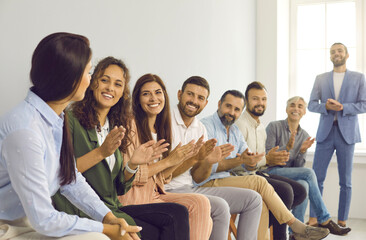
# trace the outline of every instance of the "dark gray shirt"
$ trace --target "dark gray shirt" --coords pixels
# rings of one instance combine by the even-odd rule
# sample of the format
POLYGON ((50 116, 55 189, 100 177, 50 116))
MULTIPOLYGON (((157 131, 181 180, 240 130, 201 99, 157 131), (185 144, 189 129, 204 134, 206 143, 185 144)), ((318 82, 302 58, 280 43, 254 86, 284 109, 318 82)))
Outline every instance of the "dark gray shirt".
MULTIPOLYGON (((269 123, 266 129, 267 136, 266 143, 266 153, 275 146, 280 146, 278 151, 282 150, 286 150, 286 146, 290 138, 291 134, 288 124, 287 119, 283 120, 275 121, 269 123)), ((306 153, 300 153, 300 149, 302 144, 310 135, 304 130, 299 125, 295 139, 294 147, 290 151, 290 155, 289 160, 284 167, 303 167, 305 163, 306 153)))

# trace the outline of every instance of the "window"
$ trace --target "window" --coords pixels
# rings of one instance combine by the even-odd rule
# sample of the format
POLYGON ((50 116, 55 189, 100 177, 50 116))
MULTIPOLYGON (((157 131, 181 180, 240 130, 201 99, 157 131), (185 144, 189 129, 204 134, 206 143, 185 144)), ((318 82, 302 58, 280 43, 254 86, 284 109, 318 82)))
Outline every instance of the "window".
MULTIPOLYGON (((363 56, 362 40, 363 36, 362 19, 362 2, 366 0, 324 0, 320 1, 306 0, 292 0, 291 4, 290 59, 290 81, 289 86, 290 96, 298 95, 303 97, 308 100, 314 83, 315 77, 321 73, 331 71, 333 66, 330 60, 329 47, 336 42, 340 42, 346 45, 350 56, 347 62, 347 68, 355 71, 364 72, 362 60, 363 56)), ((316 134, 320 114, 308 112, 302 121, 302 127, 307 130, 311 136, 315 136, 316 134)), ((356 150, 361 151, 366 151, 366 115, 359 115, 360 125, 363 142, 356 145, 356 150)))

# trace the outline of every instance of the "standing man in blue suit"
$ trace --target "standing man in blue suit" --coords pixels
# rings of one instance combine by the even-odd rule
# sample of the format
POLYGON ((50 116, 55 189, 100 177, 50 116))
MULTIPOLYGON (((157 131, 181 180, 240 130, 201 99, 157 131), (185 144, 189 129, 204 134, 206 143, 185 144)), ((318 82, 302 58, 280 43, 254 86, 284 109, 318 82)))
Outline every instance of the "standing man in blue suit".
MULTIPOLYGON (((339 43, 335 43, 331 46, 330 53, 330 58, 334 66, 333 71, 324 73, 317 76, 312 90, 308 107, 309 111, 316 112, 321 114, 316 137, 317 141, 313 164, 313 168, 317 176, 320 191, 323 192, 323 184, 331 158, 335 149, 337 158, 338 166, 340 189, 338 213, 338 224, 345 227, 348 216, 350 207, 352 188, 351 181, 352 175, 353 159, 355 143, 361 141, 357 114, 366 113, 366 93, 365 76, 361 73, 350 71, 346 69, 346 62, 349 56, 346 45, 339 43)), ((316 216, 311 206, 310 217, 316 216)), ((315 219, 311 218, 309 222, 313 223, 315 219)))

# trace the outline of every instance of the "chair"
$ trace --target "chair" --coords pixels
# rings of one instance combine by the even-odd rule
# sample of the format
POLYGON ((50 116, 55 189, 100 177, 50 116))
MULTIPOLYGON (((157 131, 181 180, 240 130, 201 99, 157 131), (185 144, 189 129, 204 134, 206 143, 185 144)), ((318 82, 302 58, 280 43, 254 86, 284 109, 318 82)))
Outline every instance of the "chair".
POLYGON ((228 236, 228 240, 232 240, 231 235, 232 232, 235 238, 236 240, 237 238, 237 229, 235 223, 235 219, 236 221, 237 214, 232 214, 230 220, 229 229, 228 236))
MULTIPOLYGON (((235 238, 236 240, 237 238, 237 229, 235 223, 235 219, 236 221, 237 214, 232 214, 230 220, 228 235, 228 240, 232 240, 231 235, 232 232, 235 238)), ((273 226, 270 226, 270 240, 273 240, 273 226)))

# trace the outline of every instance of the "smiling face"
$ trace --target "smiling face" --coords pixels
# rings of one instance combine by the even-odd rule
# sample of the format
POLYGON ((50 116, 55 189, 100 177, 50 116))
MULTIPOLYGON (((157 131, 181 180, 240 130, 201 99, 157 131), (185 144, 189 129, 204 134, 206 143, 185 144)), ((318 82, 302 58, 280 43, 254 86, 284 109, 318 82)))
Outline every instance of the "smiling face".
POLYGON ((219 101, 218 108, 218 114, 221 121, 225 127, 228 127, 232 125, 240 116, 244 107, 244 99, 239 97, 234 96, 230 94, 226 95, 223 101, 219 101))
POLYGON ((207 103, 208 91, 207 89, 202 86, 201 86, 194 84, 187 84, 183 92, 180 89, 178 92, 178 98, 179 100, 178 107, 180 111, 185 117, 192 118, 197 115, 203 110, 207 103))
POLYGON ((97 109, 109 109, 117 103, 123 95, 125 85, 124 72, 119 66, 115 65, 110 65, 105 69, 104 74, 93 83, 93 95, 97 102, 97 109))
POLYGON ((346 51, 345 47, 341 44, 336 44, 332 46, 330 50, 330 59, 333 63, 334 67, 338 67, 344 65, 345 65, 347 58, 348 60, 349 55, 346 51))
POLYGON ((290 121, 300 121, 300 120, 306 112, 306 106, 305 102, 301 99, 297 99, 299 100, 291 102, 287 105, 286 112, 290 121))
POLYGON ((165 105, 165 98, 163 90, 161 86, 156 82, 147 82, 141 87, 139 99, 142 110, 146 113, 148 117, 156 117, 163 109, 165 105))
POLYGON ((256 119, 263 115, 266 109, 267 98, 267 94, 265 90, 263 89, 257 89, 253 88, 248 91, 247 103, 247 107, 246 108, 249 113, 252 117, 256 119))

